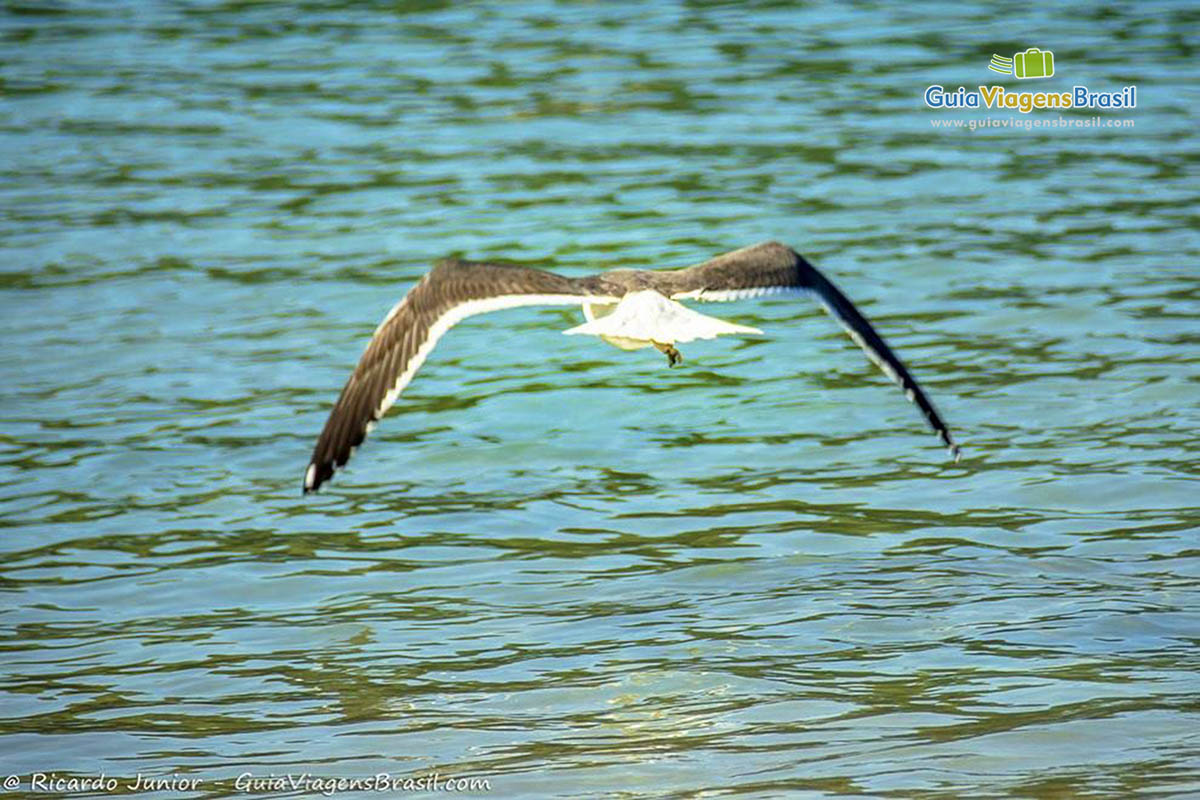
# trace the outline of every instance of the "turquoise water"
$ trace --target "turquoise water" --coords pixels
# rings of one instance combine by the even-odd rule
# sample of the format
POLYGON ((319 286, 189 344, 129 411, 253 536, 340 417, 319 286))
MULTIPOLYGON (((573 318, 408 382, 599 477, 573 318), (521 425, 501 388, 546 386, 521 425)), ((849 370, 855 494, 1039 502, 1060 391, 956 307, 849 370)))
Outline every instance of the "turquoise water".
POLYGON ((269 4, 8 4, 0 14, 0 314, 1 773, 15 775, 15 795, 39 796, 35 776, 198 779, 189 796, 244 796, 239 776, 482 778, 472 796, 1155 797, 1200 793, 1197 333, 1200 318, 1196 34, 1194 5, 1016 7, 750 4, 269 4), (603 268, 681 266, 772 237, 796 246, 853 297, 914 369, 963 443, 964 461, 953 465, 905 399, 811 302, 780 298, 704 308, 768 335, 690 344, 677 370, 653 350, 628 353, 559 333, 581 321, 576 311, 523 309, 474 318, 454 329, 347 469, 320 496, 300 497, 300 480, 323 419, 377 322, 437 257, 505 258, 578 276, 603 268), (1138 87, 1138 109, 1100 115, 1136 122, 1129 128, 935 130, 931 119, 1019 119, 1015 111, 930 111, 921 100, 926 85, 975 86, 999 80, 1011 90, 1138 87), (988 58, 1033 46, 1054 50, 1057 77, 1034 85, 987 72, 988 58))

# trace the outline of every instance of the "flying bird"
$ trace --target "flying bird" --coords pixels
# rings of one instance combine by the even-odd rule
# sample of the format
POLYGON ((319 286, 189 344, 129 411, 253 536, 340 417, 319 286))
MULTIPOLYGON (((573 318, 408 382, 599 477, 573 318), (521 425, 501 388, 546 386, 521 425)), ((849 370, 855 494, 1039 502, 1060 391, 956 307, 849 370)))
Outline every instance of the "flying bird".
POLYGON ((587 322, 563 332, 570 335, 595 335, 623 349, 657 347, 674 367, 683 359, 675 344, 730 334, 760 334, 759 330, 710 317, 683 306, 679 300, 729 301, 797 290, 815 296, 881 370, 904 390, 908 399, 916 405, 956 462, 961 453, 944 421, 910 372, 854 304, 826 277, 793 249, 776 242, 766 242, 727 253, 690 268, 652 271, 619 269, 577 279, 526 267, 449 258, 438 262, 382 320, 339 396, 319 436, 303 480, 303 493, 315 491, 343 466, 412 379, 441 337, 455 324, 472 315, 521 306, 581 306, 587 322))

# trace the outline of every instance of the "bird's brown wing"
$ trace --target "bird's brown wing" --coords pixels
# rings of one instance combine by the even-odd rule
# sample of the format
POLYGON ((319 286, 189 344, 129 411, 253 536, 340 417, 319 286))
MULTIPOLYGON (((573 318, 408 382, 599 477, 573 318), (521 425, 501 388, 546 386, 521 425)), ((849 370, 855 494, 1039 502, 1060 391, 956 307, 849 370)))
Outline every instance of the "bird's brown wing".
POLYGON ((719 301, 734 300, 791 290, 803 291, 816 297, 879 368, 903 389, 909 400, 915 404, 956 461, 960 458, 960 449, 932 402, 898 356, 857 308, 833 283, 795 251, 777 242, 767 242, 727 253, 693 267, 675 271, 650 273, 657 277, 660 290, 675 299, 694 299, 702 301, 719 301))
POLYGON ((448 259, 440 262, 394 307, 377 328, 333 408, 318 439, 303 479, 304 493, 315 491, 345 464, 373 426, 391 406, 448 329, 466 317, 485 312, 528 305, 579 305, 590 301, 615 302, 620 298, 605 294, 597 278, 574 279, 548 272, 516 266, 448 259))

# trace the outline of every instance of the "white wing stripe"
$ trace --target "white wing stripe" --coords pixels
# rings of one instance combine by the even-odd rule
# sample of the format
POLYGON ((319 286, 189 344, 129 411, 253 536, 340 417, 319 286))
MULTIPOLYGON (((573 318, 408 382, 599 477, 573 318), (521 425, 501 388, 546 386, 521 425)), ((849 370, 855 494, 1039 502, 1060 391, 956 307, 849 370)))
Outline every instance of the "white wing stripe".
POLYGON ((672 300, 690 299, 702 302, 721 302, 741 300, 773 295, 802 293, 809 291, 803 288, 791 286, 769 286, 727 290, 714 290, 700 289, 671 295, 672 300))
MULTIPOLYGON (((469 301, 456 305, 438 317, 430 327, 427 337, 410 359, 390 389, 376 408, 374 415, 377 419, 382 417, 394 403, 404 388, 408 385, 442 336, 452 327, 467 317, 498 310, 534 305, 581 305, 598 302, 614 303, 619 300, 613 297, 589 295, 548 295, 516 294, 469 301)), ((393 309, 388 319, 395 315, 397 309, 393 309)))

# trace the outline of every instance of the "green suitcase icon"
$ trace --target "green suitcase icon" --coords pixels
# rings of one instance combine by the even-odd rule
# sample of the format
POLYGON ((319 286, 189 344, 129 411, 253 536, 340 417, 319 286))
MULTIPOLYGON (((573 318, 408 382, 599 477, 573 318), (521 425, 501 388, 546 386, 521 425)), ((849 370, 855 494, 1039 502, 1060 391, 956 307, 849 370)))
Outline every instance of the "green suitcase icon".
POLYGON ((1049 51, 1042 51, 1036 47, 1027 49, 1024 53, 1014 53, 1014 75, 1020 79, 1045 78, 1053 76, 1054 70, 1053 53, 1049 51))

